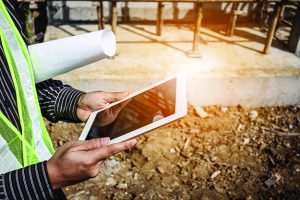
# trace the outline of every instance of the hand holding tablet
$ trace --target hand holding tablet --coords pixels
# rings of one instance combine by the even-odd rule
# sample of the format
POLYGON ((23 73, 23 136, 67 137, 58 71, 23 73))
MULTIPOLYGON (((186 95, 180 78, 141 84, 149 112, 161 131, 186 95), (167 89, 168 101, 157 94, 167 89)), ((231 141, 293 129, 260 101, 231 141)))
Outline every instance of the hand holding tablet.
POLYGON ((156 83, 121 100, 113 103, 103 109, 93 112, 90 116, 84 128, 79 140, 87 140, 95 138, 107 137, 111 137, 111 144, 121 142, 137 136, 151 130, 175 120, 187 114, 186 83, 185 77, 183 74, 179 74, 174 77, 169 78, 156 83))

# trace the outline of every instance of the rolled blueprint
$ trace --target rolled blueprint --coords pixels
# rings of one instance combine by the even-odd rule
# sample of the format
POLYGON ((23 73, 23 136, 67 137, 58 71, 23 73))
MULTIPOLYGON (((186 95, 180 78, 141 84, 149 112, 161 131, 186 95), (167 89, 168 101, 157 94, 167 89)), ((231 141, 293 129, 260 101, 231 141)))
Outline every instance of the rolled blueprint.
POLYGON ((105 58, 110 57, 114 55, 116 50, 116 40, 115 36, 112 31, 108 30, 101 30, 98 31, 80 35, 37 44, 31 45, 28 47, 31 59, 36 83, 52 78, 59 75, 81 67, 92 63, 105 58))

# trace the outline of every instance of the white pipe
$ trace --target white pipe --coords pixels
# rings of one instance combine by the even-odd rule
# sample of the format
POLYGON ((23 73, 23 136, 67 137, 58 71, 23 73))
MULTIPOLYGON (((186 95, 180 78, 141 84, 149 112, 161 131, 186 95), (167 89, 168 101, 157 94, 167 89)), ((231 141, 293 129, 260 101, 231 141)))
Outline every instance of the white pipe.
POLYGON ((80 35, 37 44, 31 45, 28 47, 32 63, 34 74, 36 84, 37 83, 70 71, 114 55, 116 50, 116 40, 115 36, 112 31, 108 30, 102 30, 98 31, 80 35))

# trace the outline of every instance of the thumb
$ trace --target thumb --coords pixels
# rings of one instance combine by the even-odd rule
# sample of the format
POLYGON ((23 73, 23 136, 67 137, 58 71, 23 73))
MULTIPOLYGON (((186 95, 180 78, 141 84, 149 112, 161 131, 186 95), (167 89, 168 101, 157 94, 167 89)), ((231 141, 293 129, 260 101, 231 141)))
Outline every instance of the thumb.
POLYGON ((109 137, 105 137, 103 138, 99 138, 83 141, 78 141, 79 144, 76 146, 76 150, 79 151, 89 151, 100 148, 101 147, 103 147, 109 145, 110 141, 110 139, 109 137))
POLYGON ((127 92, 113 92, 109 93, 109 94, 106 99, 107 102, 109 103, 124 99, 124 98, 128 96, 129 93, 127 92))
POLYGON ((96 163, 108 157, 118 153, 122 151, 127 150, 135 146, 137 142, 137 140, 136 139, 132 139, 124 142, 112 144, 98 149, 95 149, 89 152, 89 155, 95 164, 96 163))

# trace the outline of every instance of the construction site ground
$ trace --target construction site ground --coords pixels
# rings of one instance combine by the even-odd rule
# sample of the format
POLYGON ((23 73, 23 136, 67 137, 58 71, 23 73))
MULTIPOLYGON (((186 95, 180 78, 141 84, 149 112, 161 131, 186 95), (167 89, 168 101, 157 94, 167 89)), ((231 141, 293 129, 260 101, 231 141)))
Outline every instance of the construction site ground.
MULTIPOLYGON (((138 137, 138 144, 136 148, 116 155, 106 159, 101 168, 101 173, 95 178, 80 184, 64 188, 68 199, 187 199, 300 199, 300 109, 299 105, 263 107, 245 107, 237 105, 216 105, 201 107, 203 105, 189 105, 187 116, 170 124, 138 137), (207 116, 198 113, 202 107, 207 116)), ((193 37, 192 26, 166 26, 161 37, 155 36, 155 25, 126 25, 120 24, 117 30, 118 52, 114 58, 101 61, 57 77, 67 83, 84 91, 101 90, 133 92, 149 84, 182 70, 186 71, 189 77, 231 77, 298 76, 300 72, 300 58, 287 51, 284 44, 277 40, 269 55, 261 55, 265 34, 256 27, 248 25, 236 28, 236 35, 230 38, 223 35, 226 27, 219 24, 201 29, 200 50, 202 58, 187 58, 186 51, 191 50, 193 37)), ((47 127, 56 148, 71 140, 77 140, 85 124, 75 124, 63 122, 55 123, 47 123, 47 127)), ((45 40, 51 40, 96 30, 97 25, 62 25, 60 26, 49 26, 45 40)), ((285 31, 278 33, 277 38, 286 38, 285 31)))

